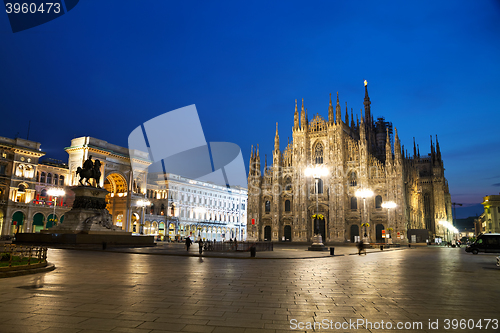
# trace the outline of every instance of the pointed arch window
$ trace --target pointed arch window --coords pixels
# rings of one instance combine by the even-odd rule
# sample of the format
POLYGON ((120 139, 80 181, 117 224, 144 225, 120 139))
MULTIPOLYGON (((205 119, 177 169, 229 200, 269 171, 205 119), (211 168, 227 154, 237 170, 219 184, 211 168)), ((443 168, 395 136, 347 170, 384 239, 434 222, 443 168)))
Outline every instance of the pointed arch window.
POLYGON ((323 147, 322 143, 318 143, 315 148, 314 153, 315 164, 323 164, 323 147))
POLYGON ((350 186, 357 186, 357 176, 355 171, 353 171, 350 173, 349 180, 350 186))
POLYGON ((291 191, 292 189, 292 182, 290 177, 287 177, 285 181, 285 191, 291 191))
POLYGON ((291 205, 290 200, 286 200, 285 203, 285 212, 290 212, 291 208, 291 205))
MULTIPOLYGON (((317 191, 318 194, 323 194, 323 183, 322 179, 318 179, 317 189, 318 193, 317 191)), ((314 185, 314 191, 316 194, 316 184, 312 184, 314 185)))
POLYGON ((271 211, 271 205, 269 200, 268 199, 265 203, 265 212, 267 213, 271 211))
POLYGON ((375 208, 382 208, 382 197, 379 195, 378 194, 375 198, 375 208))
POLYGON ((357 198, 355 197, 351 197, 351 210, 357 210, 357 198))

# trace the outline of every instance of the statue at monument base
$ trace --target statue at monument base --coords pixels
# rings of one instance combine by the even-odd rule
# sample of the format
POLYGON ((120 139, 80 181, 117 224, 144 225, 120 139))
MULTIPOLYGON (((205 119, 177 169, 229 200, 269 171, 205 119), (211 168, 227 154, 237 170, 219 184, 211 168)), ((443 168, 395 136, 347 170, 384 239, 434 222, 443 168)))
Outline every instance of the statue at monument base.
POLYGON ((110 234, 131 235, 131 232, 127 232, 112 224, 112 217, 106 208, 105 198, 109 191, 104 189, 87 186, 78 186, 70 189, 75 193, 75 198, 72 210, 66 213, 64 223, 56 225, 46 230, 42 230, 41 233, 69 233, 92 234, 103 233, 110 234))

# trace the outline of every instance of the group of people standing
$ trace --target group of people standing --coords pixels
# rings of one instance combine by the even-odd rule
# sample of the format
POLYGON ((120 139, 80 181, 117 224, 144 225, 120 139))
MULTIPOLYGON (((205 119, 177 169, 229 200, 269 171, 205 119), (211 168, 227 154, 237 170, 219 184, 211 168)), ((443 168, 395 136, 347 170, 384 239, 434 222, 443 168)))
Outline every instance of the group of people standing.
MULTIPOLYGON (((201 255, 203 251, 203 241, 200 237, 197 242, 198 242, 199 248, 199 254, 201 255)), ((186 241, 185 242, 187 251, 189 251, 189 249, 192 243, 193 243, 190 238, 191 237, 186 237, 186 241)))

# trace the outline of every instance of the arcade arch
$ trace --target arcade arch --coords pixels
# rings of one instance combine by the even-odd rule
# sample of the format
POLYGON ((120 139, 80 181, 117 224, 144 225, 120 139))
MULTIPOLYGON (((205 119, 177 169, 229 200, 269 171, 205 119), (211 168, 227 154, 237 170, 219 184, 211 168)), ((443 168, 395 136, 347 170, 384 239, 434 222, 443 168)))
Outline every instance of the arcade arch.
POLYGON ((127 210, 127 191, 128 187, 127 182, 125 178, 121 173, 114 172, 107 175, 104 181, 103 187, 109 192, 106 197, 106 201, 107 205, 106 207, 113 217, 113 224, 122 228, 123 224, 123 217, 127 210))

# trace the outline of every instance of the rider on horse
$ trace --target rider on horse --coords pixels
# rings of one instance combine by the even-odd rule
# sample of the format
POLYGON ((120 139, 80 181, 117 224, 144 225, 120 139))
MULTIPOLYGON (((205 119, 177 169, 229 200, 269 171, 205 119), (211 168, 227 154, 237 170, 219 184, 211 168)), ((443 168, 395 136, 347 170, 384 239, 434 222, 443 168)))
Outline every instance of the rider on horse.
POLYGON ((96 183, 96 187, 100 188, 99 183, 101 174, 100 169, 101 165, 100 161, 96 159, 94 163, 92 160, 92 156, 90 154, 89 157, 83 164, 83 168, 78 167, 76 174, 80 176, 80 178, 79 183, 83 186, 82 180, 85 179, 85 183, 89 185, 91 185, 89 182, 90 179, 94 179, 96 183))

